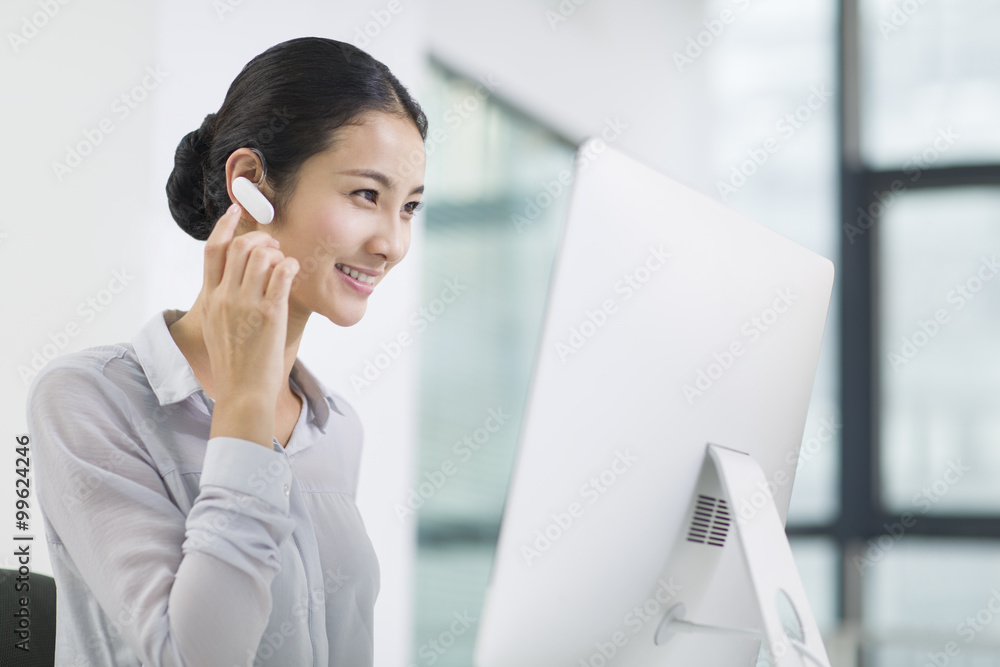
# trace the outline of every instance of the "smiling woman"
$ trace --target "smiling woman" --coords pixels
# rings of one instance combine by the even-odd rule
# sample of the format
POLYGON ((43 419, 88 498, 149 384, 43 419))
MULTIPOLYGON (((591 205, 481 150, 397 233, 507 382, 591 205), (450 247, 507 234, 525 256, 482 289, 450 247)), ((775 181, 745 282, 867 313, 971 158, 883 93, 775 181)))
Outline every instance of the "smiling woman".
POLYGON ((409 250, 411 221, 423 194, 425 114, 387 67, 352 45, 322 38, 301 38, 275 45, 249 62, 232 83, 221 108, 180 142, 166 190, 172 215, 183 231, 205 242, 204 285, 189 311, 170 309, 155 314, 130 342, 93 347, 54 359, 34 380, 28 394, 27 421, 36 446, 38 491, 57 589, 56 665, 89 664, 106 666, 373 665, 373 609, 380 585, 378 561, 355 503, 363 431, 356 412, 343 397, 327 389, 296 357, 306 322, 314 312, 343 327, 362 319, 370 294, 409 250), (274 207, 273 221, 263 226, 241 202, 263 196, 274 207), (251 182, 237 203, 233 185, 240 176, 251 182))

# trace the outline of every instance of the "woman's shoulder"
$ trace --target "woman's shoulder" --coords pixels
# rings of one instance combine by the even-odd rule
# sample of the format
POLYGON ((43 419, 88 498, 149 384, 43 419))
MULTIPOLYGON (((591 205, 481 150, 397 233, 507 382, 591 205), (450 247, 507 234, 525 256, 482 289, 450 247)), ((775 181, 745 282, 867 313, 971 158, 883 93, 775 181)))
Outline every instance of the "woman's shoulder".
POLYGON ((115 343, 94 346, 57 356, 44 365, 31 380, 27 392, 27 408, 29 412, 37 408, 46 409, 51 407, 62 409, 73 408, 96 409, 99 404, 108 405, 108 399, 117 399, 148 387, 144 373, 136 358, 131 345, 127 343, 115 343))
POLYGON ((138 432, 142 414, 137 410, 143 400, 142 387, 144 376, 127 344, 107 344, 86 348, 54 358, 39 371, 29 387, 25 407, 26 422, 39 462, 39 469, 68 471, 72 469, 120 467, 123 461, 144 461, 152 466, 153 460, 138 432))

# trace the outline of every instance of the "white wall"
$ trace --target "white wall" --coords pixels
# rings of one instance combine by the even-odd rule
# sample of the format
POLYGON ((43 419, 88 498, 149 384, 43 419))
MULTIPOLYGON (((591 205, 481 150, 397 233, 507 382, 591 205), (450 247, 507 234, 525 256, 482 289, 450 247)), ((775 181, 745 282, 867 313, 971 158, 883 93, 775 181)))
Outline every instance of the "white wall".
POLYGON ((678 71, 671 54, 703 26, 704 0, 512 0, 485 3, 462 0, 432 0, 428 20, 431 52, 455 69, 476 78, 491 74, 501 83, 496 93, 574 140, 600 132, 608 120, 618 117, 628 126, 614 144, 617 148, 687 185, 708 193, 712 191, 705 148, 710 126, 707 114, 711 109, 706 93, 707 80, 702 67, 678 71))
MULTIPOLYGON (((148 200, 150 171, 148 140, 152 127, 151 105, 168 90, 166 83, 126 115, 111 105, 143 80, 145 66, 155 64, 152 40, 153 18, 151 7, 130 3, 98 2, 62 5, 49 19, 36 2, 17 0, 4 4, 2 25, 6 36, 0 55, 6 102, 2 107, 5 149, 0 168, 5 214, 0 220, 0 270, 4 284, 3 371, 0 388, 4 444, 26 431, 25 400, 33 358, 39 366, 58 354, 100 344, 128 339, 147 313, 146 291, 151 280, 140 249, 144 231, 158 202, 148 200), (87 142, 86 132, 97 145, 68 173, 55 174, 53 163, 65 163, 69 146, 87 142), (116 270, 125 272, 124 288, 114 295, 108 288, 116 270), (26 43, 10 44, 10 33, 28 35, 26 43), (87 299, 99 300, 99 312, 86 306, 87 299)), ((40 516, 34 503, 29 533, 34 534, 32 570, 51 574, 40 516)), ((12 496, 14 452, 10 445, 3 460, 3 497, 12 496)), ((11 567, 10 529, 4 525, 4 566, 11 567)), ((5 516, 14 508, 12 500, 2 506, 5 516)))
MULTIPOLYGON (((168 214, 164 189, 178 141, 220 106, 229 84, 248 60, 270 46, 293 37, 316 35, 349 41, 387 3, 308 0, 266 3, 261 0, 163 0, 153 3, 100 0, 51 2, 53 16, 45 16, 38 0, 6 0, 0 14, 4 32, 20 33, 28 20, 30 38, 24 44, 0 46, 0 83, 8 96, 1 110, 6 143, 0 173, 5 210, 0 220, 0 274, 5 285, 4 371, 0 379, 0 408, 8 454, 2 461, 3 516, 13 519, 13 437, 26 431, 24 404, 28 382, 18 376, 18 366, 30 367, 33 351, 51 355, 129 339, 155 313, 165 308, 190 308, 201 286, 203 244, 185 235, 168 214), (77 144, 106 117, 112 128, 61 182, 52 172, 51 162, 63 160, 68 146, 77 144), (111 104, 143 81, 147 66, 160 73, 161 80, 125 118, 111 104), (91 320, 76 310, 86 298, 99 298, 117 269, 133 277, 91 320), (60 347, 41 348, 73 323, 79 330, 60 347), (30 26, 33 21, 43 26, 34 35, 30 26)), ((403 355, 372 387, 356 395, 348 379, 379 346, 405 328, 406 317, 417 307, 422 228, 417 218, 409 257, 382 286, 361 323, 345 330, 314 316, 303 340, 299 356, 332 388, 349 398, 361 414, 366 434, 358 503, 380 561, 383 586, 376 605, 376 666, 401 665, 410 657, 413 525, 400 523, 391 508, 408 489, 415 456, 417 359, 403 355)), ((419 96, 424 66, 424 11, 420 3, 407 4, 366 47, 419 96)), ((51 574, 38 511, 32 514, 33 571, 51 574)), ((3 566, 13 567, 11 530, 3 529, 3 566)))
MULTIPOLYGON (((0 84, 19 93, 1 109, 6 145, 0 171, 6 214, 0 217, 0 275, 5 280, 4 372, 0 379, 0 409, 8 443, 25 430, 24 395, 28 384, 18 377, 18 366, 30 366, 32 355, 73 322, 80 328, 58 353, 128 339, 157 310, 190 307, 200 287, 203 245, 183 234, 169 216, 163 189, 178 141, 220 105, 228 86, 245 62, 267 47, 291 37, 317 34, 353 42, 366 24, 373 35, 364 45, 419 96, 427 45, 438 57, 474 77, 492 74, 502 84, 496 93, 576 139, 599 131, 615 117, 628 126, 616 141, 617 147, 689 185, 710 193, 712 185, 703 148, 708 133, 704 76, 678 73, 670 54, 702 21, 702 0, 669 2, 588 0, 579 6, 553 29, 545 11, 560 11, 556 0, 511 0, 491 2, 399 0, 402 11, 376 31, 372 11, 385 18, 389 0, 339 1, 184 0, 135 3, 122 0, 67 1, 25 44, 0 46, 0 84), (52 165, 106 117, 115 129, 61 181, 53 174, 52 165), (112 110, 112 103, 142 81, 148 66, 167 74, 124 119, 112 110), (91 320, 85 320, 76 307, 84 299, 98 297, 117 269, 135 277, 91 320)), ((331 387, 347 396, 361 412, 367 435, 358 502, 382 565, 382 590, 376 605, 376 665, 402 665, 410 658, 414 523, 400 524, 391 507, 404 498, 415 463, 417 349, 410 348, 372 386, 357 395, 348 380, 386 342, 408 328, 407 317, 418 305, 422 226, 416 224, 409 258, 380 289, 362 323, 345 330, 313 317, 299 354, 331 387)), ((6 0, 0 16, 5 32, 19 33, 40 10, 39 0, 6 0)), ((32 570, 51 573, 42 539, 36 542, 32 570)), ((0 489, 13 489, 13 455, 0 463, 8 471, 0 489)), ((42 537, 40 518, 35 514, 33 532, 42 537)))

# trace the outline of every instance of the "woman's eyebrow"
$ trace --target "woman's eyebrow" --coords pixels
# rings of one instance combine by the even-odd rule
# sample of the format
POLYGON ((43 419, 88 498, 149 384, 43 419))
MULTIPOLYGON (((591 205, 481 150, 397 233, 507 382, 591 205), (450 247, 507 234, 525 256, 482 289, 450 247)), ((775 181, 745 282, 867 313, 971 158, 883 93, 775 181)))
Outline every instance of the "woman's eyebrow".
MULTIPOLYGON (((395 188, 395 183, 391 178, 379 171, 366 169, 355 169, 342 171, 337 173, 354 175, 369 178, 377 182, 386 188, 391 190, 395 188)), ((410 194, 416 194, 423 193, 424 189, 423 184, 413 189, 410 194)))

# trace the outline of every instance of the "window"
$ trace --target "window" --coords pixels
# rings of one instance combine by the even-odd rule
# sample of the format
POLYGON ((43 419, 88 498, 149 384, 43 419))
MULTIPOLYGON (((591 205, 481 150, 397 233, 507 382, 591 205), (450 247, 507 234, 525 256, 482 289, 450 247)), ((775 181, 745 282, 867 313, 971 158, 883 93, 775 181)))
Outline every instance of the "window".
MULTIPOLYGON (((1000 111, 1000 5, 994 0, 758 0, 746 6, 685 76, 702 76, 712 98, 713 144, 706 146, 720 201, 836 262, 837 278, 786 529, 816 618, 827 639, 834 666, 891 667, 1000 664, 1000 501, 1000 278, 1000 111), (767 160, 743 171, 746 157, 773 138, 767 160)), ((552 266, 569 192, 543 187, 571 165, 575 146, 435 62, 425 108, 442 135, 430 137, 423 302, 433 305, 450 285, 459 293, 428 320, 422 346, 420 466, 412 497, 419 508, 415 657, 417 664, 471 665, 478 616, 488 579, 552 266)), ((715 18, 732 0, 706 0, 705 17, 715 18)))
MULTIPOLYGON (((712 108, 717 110, 711 129, 715 140, 711 152, 718 201, 835 262, 838 250, 837 181, 836 4, 831 0, 810 3, 797 0, 763 0, 744 7, 729 0, 711 0, 705 9, 707 19, 728 10, 736 17, 703 59, 712 108)), ((821 631, 828 636, 838 628, 840 550, 833 531, 840 516, 841 419, 838 370, 839 298, 839 265, 795 478, 787 522, 790 543, 813 612, 821 631)))
POLYGON ((430 314, 421 337, 419 472, 411 496, 419 507, 415 605, 414 663, 462 667, 471 666, 478 620, 487 585, 543 316, 550 275, 570 192, 557 190, 559 172, 572 166, 576 146, 488 96, 478 83, 456 75, 433 62, 425 107, 432 126, 427 144, 428 156, 425 253, 422 301, 430 314))
POLYGON ((993 36, 1000 25, 1000 4, 979 0, 919 1, 845 0, 842 4, 841 65, 841 284, 842 296, 843 514, 834 532, 843 550, 842 619, 861 630, 860 665, 886 667, 932 664, 965 665, 995 664, 1000 658, 995 639, 1000 628, 992 626, 1000 530, 1000 494, 997 490, 1000 389, 1000 346, 995 335, 1000 291, 993 257, 1000 247, 1000 135, 995 120, 1000 109, 1000 48, 993 36))

